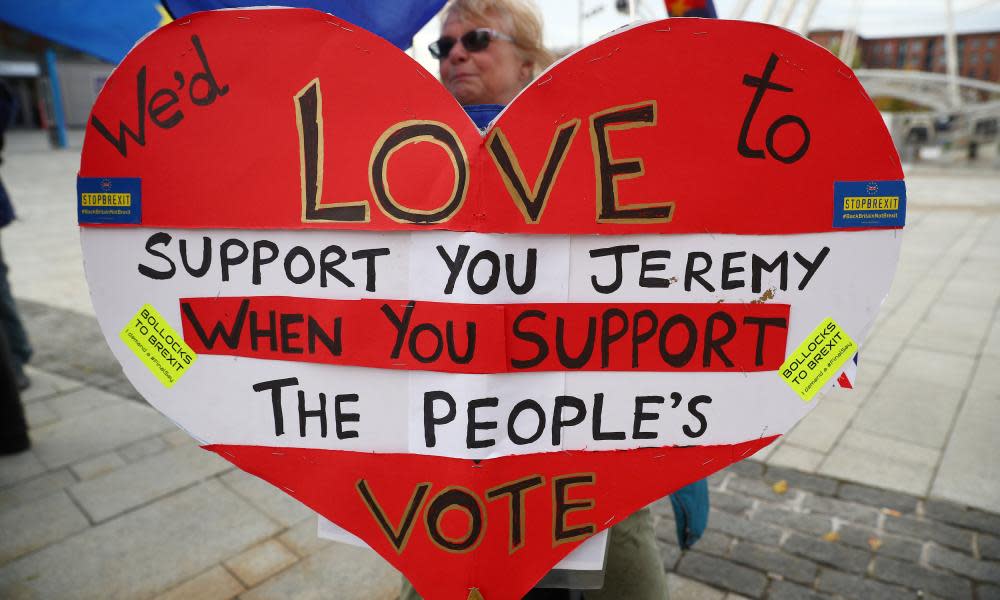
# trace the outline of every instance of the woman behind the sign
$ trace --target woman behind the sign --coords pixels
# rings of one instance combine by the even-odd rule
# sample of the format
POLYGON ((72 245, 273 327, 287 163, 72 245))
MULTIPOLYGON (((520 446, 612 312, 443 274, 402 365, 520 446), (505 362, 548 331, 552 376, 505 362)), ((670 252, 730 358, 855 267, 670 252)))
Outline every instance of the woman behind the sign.
MULTIPOLYGON (((542 22, 536 7, 528 0, 451 0, 445 8, 440 38, 430 46, 431 53, 439 60, 440 77, 443 84, 481 127, 498 112, 500 106, 508 104, 553 59, 542 43, 542 22)), ((667 596, 666 577, 659 557, 649 509, 644 508, 611 529, 603 590, 586 590, 586 600, 664 600, 667 596)), ((535 589, 525 597, 534 600, 564 598, 570 597, 565 590, 535 589)), ((412 600, 421 598, 405 579, 400 600, 412 600)))

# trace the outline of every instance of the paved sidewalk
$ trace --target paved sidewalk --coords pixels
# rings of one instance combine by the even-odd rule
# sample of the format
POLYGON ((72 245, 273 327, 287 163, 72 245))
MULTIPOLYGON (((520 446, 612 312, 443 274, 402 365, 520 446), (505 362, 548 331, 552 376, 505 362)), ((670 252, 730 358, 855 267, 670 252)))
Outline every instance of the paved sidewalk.
POLYGON ((1000 174, 969 171, 943 172, 910 172, 907 182, 909 209, 900 263, 891 291, 881 311, 873 334, 860 351, 859 388, 853 391, 838 390, 824 399, 792 432, 757 457, 767 463, 937 499, 944 499, 1000 513, 1000 464, 988 458, 1000 454, 1000 321, 997 314, 1000 295, 1000 174))
MULTIPOLYGON (((669 572, 673 599, 776 598, 1000 598, 1000 415, 1000 173, 916 170, 909 175, 910 212, 899 273, 872 337, 862 351, 859 390, 830 394, 786 437, 754 458, 713 477, 713 510, 709 532, 693 551, 681 553, 674 544, 667 503, 657 505, 664 563, 669 572)), ((78 151, 51 152, 36 135, 9 138, 2 174, 22 218, 3 232, 4 255, 13 268, 12 283, 38 351, 31 374, 35 382, 25 399, 35 445, 30 453, 0 459, 0 598, 27 598, 395 598, 399 576, 373 553, 316 539, 315 516, 297 502, 196 447, 192 440, 140 400, 121 373, 96 326, 83 277, 72 197, 78 151)))

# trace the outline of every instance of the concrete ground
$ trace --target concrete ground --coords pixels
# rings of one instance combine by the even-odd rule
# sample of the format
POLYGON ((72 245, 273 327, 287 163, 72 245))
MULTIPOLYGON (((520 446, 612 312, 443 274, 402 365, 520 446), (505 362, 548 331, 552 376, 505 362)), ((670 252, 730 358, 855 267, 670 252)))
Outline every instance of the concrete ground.
MULTIPOLYGON (((923 167, 908 172, 909 213, 900 267, 872 338, 863 346, 858 389, 830 394, 786 437, 757 456, 713 476, 713 508, 709 532, 693 551, 682 552, 674 545, 670 511, 663 502, 656 506, 664 565, 670 573, 672 598, 906 598, 1000 598, 1000 399, 1000 172, 969 169, 937 170, 923 167)), ((14 288, 37 349, 25 402, 35 444, 31 452, 0 459, 0 598, 395 598, 399 576, 373 553, 316 539, 316 518, 297 502, 204 451, 136 396, 108 351, 94 319, 83 275, 73 199, 79 150, 51 151, 40 135, 11 135, 0 174, 16 203, 21 220, 3 230, 2 241, 14 288)))

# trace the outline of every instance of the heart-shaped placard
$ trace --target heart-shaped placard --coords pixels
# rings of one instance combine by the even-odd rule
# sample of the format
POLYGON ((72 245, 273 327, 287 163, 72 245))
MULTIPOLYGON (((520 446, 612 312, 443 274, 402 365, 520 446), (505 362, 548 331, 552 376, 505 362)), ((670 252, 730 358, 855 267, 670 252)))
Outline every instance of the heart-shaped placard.
POLYGON ((149 402, 218 454, 279 487, 359 537, 402 571, 428 599, 517 598, 583 540, 659 497, 754 453, 793 426, 837 380, 850 385, 851 366, 891 282, 906 207, 900 165, 882 120, 849 69, 823 49, 785 30, 751 23, 674 19, 623 30, 565 58, 528 87, 483 135, 437 81, 408 57, 372 34, 317 11, 275 9, 216 11, 181 19, 142 40, 113 74, 96 102, 84 145, 79 184, 79 211, 88 281, 101 325, 127 376, 149 402))

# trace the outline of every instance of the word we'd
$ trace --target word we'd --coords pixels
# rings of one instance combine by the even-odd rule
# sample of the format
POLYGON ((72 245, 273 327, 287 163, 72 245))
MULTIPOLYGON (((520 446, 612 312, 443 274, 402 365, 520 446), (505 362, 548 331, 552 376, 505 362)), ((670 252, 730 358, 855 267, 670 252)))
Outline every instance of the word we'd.
POLYGON ((174 71, 173 77, 176 82, 176 89, 165 87, 156 90, 147 98, 147 66, 141 66, 136 75, 136 131, 123 122, 119 122, 119 130, 117 135, 113 134, 103 122, 94 113, 91 117, 91 124, 100 135, 110 142, 123 157, 127 157, 127 138, 131 138, 138 146, 145 146, 147 117, 157 128, 170 129, 180 124, 186 116, 183 109, 184 87, 187 91, 186 100, 193 107, 205 107, 214 103, 219 97, 227 95, 230 90, 230 85, 220 85, 212 71, 199 36, 193 34, 191 41, 202 70, 197 71, 189 76, 178 70, 174 71))

